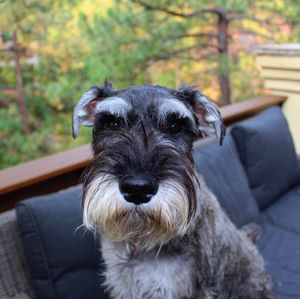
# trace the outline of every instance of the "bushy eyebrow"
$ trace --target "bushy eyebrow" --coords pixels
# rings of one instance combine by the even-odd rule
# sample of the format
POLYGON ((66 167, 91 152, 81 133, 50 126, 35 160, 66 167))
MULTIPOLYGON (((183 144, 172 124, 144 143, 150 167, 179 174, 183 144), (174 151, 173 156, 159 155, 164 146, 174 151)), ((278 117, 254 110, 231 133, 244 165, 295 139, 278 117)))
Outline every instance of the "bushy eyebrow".
POLYGON ((130 104, 123 99, 119 97, 111 97, 104 100, 97 104, 95 112, 98 113, 107 113, 120 117, 126 118, 127 114, 131 109, 132 108, 130 104))
POLYGON ((170 99, 164 99, 158 104, 156 109, 157 113, 157 119, 159 123, 164 122, 170 114, 171 115, 178 115, 178 117, 183 118, 187 118, 194 122, 194 120, 192 112, 180 101, 176 99, 170 99))

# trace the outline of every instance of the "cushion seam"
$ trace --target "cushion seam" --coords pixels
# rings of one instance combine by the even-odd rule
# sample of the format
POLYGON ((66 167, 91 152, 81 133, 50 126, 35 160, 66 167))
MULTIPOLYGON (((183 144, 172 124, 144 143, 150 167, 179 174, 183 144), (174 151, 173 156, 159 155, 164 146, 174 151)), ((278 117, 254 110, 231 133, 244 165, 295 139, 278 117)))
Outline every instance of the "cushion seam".
POLYGON ((286 230, 295 234, 299 234, 299 231, 296 231, 292 229, 286 227, 278 224, 279 223, 274 222, 269 215, 265 215, 266 219, 266 223, 280 229, 285 230, 286 230))
MULTIPOLYGON (((243 128, 239 127, 234 127, 232 131, 233 133, 232 132, 233 137, 236 136, 239 142, 237 142, 236 138, 233 138, 234 142, 235 140, 235 145, 238 150, 237 149, 239 160, 240 158, 241 164, 244 168, 247 178, 248 180, 248 168, 247 153, 245 144, 245 139, 243 131, 243 128), (241 141, 242 139, 242 143, 241 141)), ((249 185, 250 187, 250 184, 249 185)))

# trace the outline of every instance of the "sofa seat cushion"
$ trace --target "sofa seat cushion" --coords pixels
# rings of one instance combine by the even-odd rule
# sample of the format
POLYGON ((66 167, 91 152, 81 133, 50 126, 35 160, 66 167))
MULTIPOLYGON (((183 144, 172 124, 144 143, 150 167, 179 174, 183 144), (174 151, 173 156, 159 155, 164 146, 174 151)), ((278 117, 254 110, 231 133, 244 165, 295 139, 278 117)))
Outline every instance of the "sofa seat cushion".
POLYGON ((238 227, 251 222, 259 222, 259 211, 255 200, 251 193, 246 176, 240 161, 231 135, 227 134, 221 147, 214 139, 203 145, 203 143, 196 143, 194 147, 194 155, 195 165, 198 171, 204 178, 208 186, 216 196, 225 211, 229 217, 238 227))
POLYGON ((107 298, 100 286, 100 277, 99 273, 100 257, 100 253, 93 235, 79 227, 82 223, 81 198, 81 188, 73 188, 68 190, 47 196, 42 196, 23 201, 18 204, 16 208, 21 236, 37 297, 45 299, 80 299, 85 298, 94 299, 107 298))
POLYGON ((297 163, 296 155, 292 139, 287 122, 280 108, 278 107, 272 107, 257 116, 233 126, 232 131, 241 161, 245 169, 249 182, 250 187, 261 209, 265 208, 277 199, 281 195, 300 182, 300 172, 297 163))
POLYGON ((264 258, 267 271, 270 273, 274 280, 278 299, 291 299, 300 298, 300 234, 289 231, 267 223, 262 225, 262 234, 257 244, 264 258))
MULTIPOLYGON (((298 187, 294 188, 283 195, 273 204, 268 208, 261 214, 262 221, 300 234, 300 184, 298 187)), ((299 268, 300 266, 300 260, 299 262, 299 268)))

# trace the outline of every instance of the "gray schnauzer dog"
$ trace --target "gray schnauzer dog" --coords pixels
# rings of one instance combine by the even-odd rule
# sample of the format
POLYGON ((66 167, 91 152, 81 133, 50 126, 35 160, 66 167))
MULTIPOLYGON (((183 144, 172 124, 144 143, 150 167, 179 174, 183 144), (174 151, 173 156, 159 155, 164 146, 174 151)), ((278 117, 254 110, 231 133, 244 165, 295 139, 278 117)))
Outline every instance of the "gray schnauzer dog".
POLYGON ((83 95, 74 109, 73 124, 73 133, 74 139, 78 134, 80 124, 93 127, 92 147, 94 154, 94 160, 87 170, 84 177, 83 210, 83 223, 89 229, 99 232, 101 236, 102 254, 106 265, 105 284, 112 298, 121 299, 187 299, 191 298, 212 299, 254 299, 273 298, 272 283, 269 275, 265 272, 263 260, 249 236, 254 234, 252 229, 238 230, 228 218, 221 208, 217 200, 194 169, 192 151, 193 141, 199 137, 215 134, 221 144, 224 130, 220 114, 213 103, 193 87, 186 86, 177 90, 152 85, 133 87, 117 91, 113 89, 110 83, 106 82, 103 87, 93 87, 83 95))

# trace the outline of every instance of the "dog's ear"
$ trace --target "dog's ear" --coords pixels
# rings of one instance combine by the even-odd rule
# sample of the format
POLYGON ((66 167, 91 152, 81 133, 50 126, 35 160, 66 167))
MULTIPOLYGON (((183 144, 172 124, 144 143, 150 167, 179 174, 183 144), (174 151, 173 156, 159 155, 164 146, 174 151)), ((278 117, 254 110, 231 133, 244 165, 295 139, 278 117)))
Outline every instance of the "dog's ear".
POLYGON ((78 136, 80 125, 88 126, 89 127, 93 126, 95 111, 97 104, 105 98, 111 96, 114 90, 110 82, 106 80, 103 87, 94 86, 82 95, 75 107, 73 113, 73 122, 72 126, 73 132, 73 137, 74 139, 78 136))
POLYGON ((194 87, 190 86, 183 86, 177 90, 176 96, 181 100, 191 106, 195 114, 198 124, 199 132, 201 136, 205 136, 216 135, 219 143, 221 146, 225 135, 225 128, 222 120, 221 115, 215 104, 209 98, 205 96, 198 90, 194 87))

